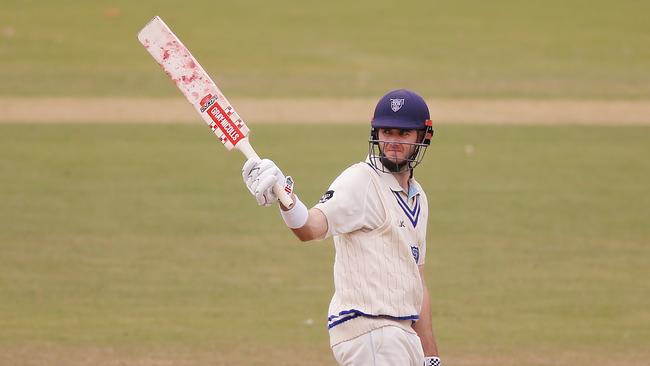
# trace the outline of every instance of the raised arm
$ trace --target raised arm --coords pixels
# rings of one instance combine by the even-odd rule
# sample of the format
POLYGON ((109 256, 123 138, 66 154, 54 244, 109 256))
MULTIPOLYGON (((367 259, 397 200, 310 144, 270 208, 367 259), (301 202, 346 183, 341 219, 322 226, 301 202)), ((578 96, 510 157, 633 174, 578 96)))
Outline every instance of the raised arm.
POLYGON ((333 236, 351 232, 362 229, 372 230, 380 226, 385 221, 385 213, 383 207, 379 204, 369 204, 367 199, 369 192, 373 192, 372 174, 376 174, 369 165, 362 163, 355 164, 345 170, 329 185, 328 189, 315 206, 308 209, 293 192, 293 179, 285 177, 273 161, 266 159, 261 160, 249 159, 244 165, 242 172, 243 179, 248 189, 260 205, 267 206, 274 205, 279 201, 271 188, 277 183, 284 187, 286 192, 290 195, 294 203, 293 207, 289 210, 281 205, 280 210, 285 223, 301 241, 320 240, 329 235, 333 236))
MULTIPOLYGON (((244 165, 242 171, 242 177, 248 189, 255 198, 258 204, 262 206, 269 206, 274 204, 279 201, 272 189, 276 183, 286 187, 290 192, 293 186, 287 186, 287 182, 292 181, 286 178, 273 161, 266 159, 261 160, 255 159, 249 159, 244 165)), ((312 240, 323 239, 327 233, 328 227, 327 219, 323 213, 316 208, 308 210, 295 194, 291 194, 294 205, 290 210, 281 204, 280 205, 282 215, 286 224, 301 241, 308 241, 312 240)))

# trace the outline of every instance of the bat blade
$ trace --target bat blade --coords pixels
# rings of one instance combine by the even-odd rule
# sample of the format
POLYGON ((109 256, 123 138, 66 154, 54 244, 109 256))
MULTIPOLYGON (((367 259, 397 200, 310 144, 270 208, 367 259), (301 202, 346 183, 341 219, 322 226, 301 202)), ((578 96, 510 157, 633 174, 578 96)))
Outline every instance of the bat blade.
POLYGON ((226 148, 230 150, 247 137, 250 131, 246 124, 210 77, 180 40, 164 22, 161 18, 156 16, 138 34, 139 41, 157 62, 176 85, 186 98, 190 102, 226 148))
MULTIPOLYGON (((217 86, 194 57, 160 17, 156 16, 137 34, 140 42, 177 86, 186 98, 194 107, 215 134, 228 150, 235 149, 239 150, 248 158, 260 158, 249 143, 248 138, 250 130, 217 86)), ((294 203, 286 190, 276 183, 273 188, 274 192, 285 207, 292 208, 294 203)))

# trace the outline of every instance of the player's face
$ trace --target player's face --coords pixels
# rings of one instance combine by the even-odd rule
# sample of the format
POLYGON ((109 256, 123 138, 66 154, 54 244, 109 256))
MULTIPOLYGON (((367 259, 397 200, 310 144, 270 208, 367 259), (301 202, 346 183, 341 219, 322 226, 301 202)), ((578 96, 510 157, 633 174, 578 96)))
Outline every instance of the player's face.
POLYGON ((386 129, 380 128, 378 137, 380 141, 379 143, 381 150, 385 156, 393 162, 399 164, 405 161, 412 154, 415 149, 414 143, 416 143, 418 138, 418 134, 416 130, 396 129, 386 129))

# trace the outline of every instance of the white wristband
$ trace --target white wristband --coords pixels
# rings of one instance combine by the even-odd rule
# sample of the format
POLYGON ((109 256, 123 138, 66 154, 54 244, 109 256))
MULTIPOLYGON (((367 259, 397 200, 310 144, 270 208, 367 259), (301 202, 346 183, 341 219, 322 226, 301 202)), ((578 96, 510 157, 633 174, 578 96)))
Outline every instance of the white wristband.
POLYGON ((432 356, 430 357, 425 357, 424 366, 441 366, 441 362, 439 357, 432 356))
POLYGON ((295 198, 294 207, 287 211, 281 210, 281 214, 287 226, 292 229, 296 229, 301 227, 305 225, 308 219, 308 210, 304 204, 300 200, 296 195, 295 198))

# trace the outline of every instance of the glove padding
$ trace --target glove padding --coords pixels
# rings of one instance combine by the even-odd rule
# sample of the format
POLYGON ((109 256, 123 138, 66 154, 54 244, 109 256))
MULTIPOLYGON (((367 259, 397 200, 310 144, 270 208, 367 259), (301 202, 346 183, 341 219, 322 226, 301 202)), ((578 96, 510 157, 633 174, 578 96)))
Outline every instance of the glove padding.
POLYGON ((429 357, 425 357, 424 366, 441 366, 441 361, 439 357, 435 356, 431 356, 429 357))
POLYGON ((268 206, 273 204, 279 200, 273 190, 273 186, 277 183, 282 187, 285 183, 286 178, 274 162, 268 159, 258 160, 260 159, 248 159, 242 169, 242 177, 248 189, 255 198, 259 206, 268 206))

